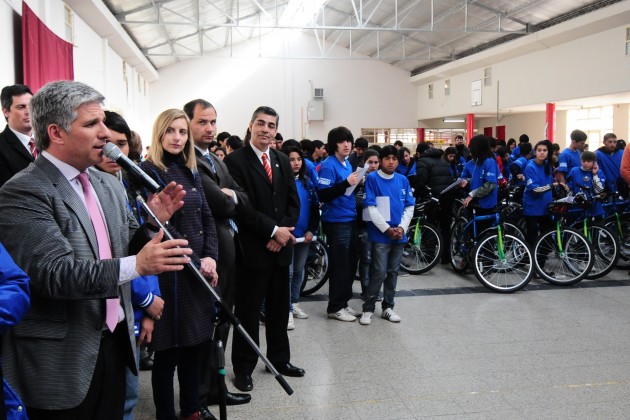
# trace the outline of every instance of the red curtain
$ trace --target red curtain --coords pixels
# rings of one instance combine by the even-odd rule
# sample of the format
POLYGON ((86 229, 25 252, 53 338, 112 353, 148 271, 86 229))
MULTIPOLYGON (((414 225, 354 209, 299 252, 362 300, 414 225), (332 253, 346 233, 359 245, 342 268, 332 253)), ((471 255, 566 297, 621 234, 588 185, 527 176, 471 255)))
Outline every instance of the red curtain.
POLYGON ((50 81, 74 79, 73 64, 73 45, 60 38, 50 30, 46 26, 23 1, 22 14, 22 39, 24 82, 34 92, 50 81))
POLYGON ((493 137, 493 127, 484 127, 484 135, 489 137, 493 137))
POLYGON ((506 126, 504 125, 500 125, 502 126, 496 126, 496 136, 497 140, 506 140, 505 135, 505 130, 506 126))

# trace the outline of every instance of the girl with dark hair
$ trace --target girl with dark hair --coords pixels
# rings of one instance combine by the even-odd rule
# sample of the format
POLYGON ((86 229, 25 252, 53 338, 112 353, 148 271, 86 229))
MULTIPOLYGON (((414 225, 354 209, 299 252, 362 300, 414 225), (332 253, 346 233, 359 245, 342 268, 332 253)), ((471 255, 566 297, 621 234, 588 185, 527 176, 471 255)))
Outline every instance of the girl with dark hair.
MULTIPOLYGON (((498 199, 498 189, 499 169, 487 136, 480 134, 473 137, 470 142, 470 146, 471 160, 467 162, 461 175, 466 180, 459 185, 463 188, 470 184, 470 191, 464 200, 463 205, 466 208, 474 198, 477 201, 479 206, 477 210, 477 215, 487 215, 496 212, 496 208, 498 199)), ((477 232, 480 233, 492 224, 491 220, 477 221, 477 232)), ((467 217, 472 220, 472 210, 467 210, 467 217)))
POLYGON ((398 151, 398 160, 399 162, 395 172, 408 177, 416 175, 416 161, 412 157, 409 149, 405 147, 401 147, 398 151))
POLYGON ((534 245, 540 232, 551 226, 551 217, 546 209, 553 199, 552 194, 552 189, 559 185, 566 187, 564 184, 554 182, 550 160, 551 148, 548 140, 544 140, 537 143, 534 149, 535 157, 527 164, 523 173, 526 184, 523 200, 523 213, 525 217, 527 232, 526 234, 528 243, 532 246, 534 245))
POLYGON ((319 210, 319 202, 314 185, 307 176, 301 148, 292 146, 286 147, 282 146, 282 151, 288 155, 295 180, 300 203, 300 213, 293 234, 295 238, 303 238, 302 242, 293 244, 293 259, 289 269, 290 303, 288 329, 294 329, 294 318, 305 319, 309 316, 299 306, 299 299, 302 283, 304 279, 304 269, 308 254, 310 244, 317 233, 320 219, 319 210))

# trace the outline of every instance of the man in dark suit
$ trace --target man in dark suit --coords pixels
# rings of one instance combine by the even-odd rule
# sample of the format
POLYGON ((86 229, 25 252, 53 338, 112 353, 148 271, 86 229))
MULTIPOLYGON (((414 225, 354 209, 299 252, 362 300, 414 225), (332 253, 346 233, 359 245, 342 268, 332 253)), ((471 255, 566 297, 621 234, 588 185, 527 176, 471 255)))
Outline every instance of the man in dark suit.
MULTIPOLYGON (((264 298, 266 306, 266 323, 267 357, 280 373, 289 376, 303 376, 305 371, 290 364, 290 349, 287 331, 289 304, 289 275, 288 268, 292 259, 292 231, 298 219, 300 205, 294 178, 287 155, 269 147, 276 134, 279 116, 274 109, 260 106, 254 113, 249 125, 251 136, 250 143, 228 155, 224 161, 234 179, 247 193, 251 203, 238 213, 239 238, 241 255, 237 255, 237 284, 235 302, 235 314, 241 321, 244 328, 257 344, 259 336, 259 308, 264 298)), ((240 334, 233 334, 232 361, 235 374, 235 386, 243 392, 253 389, 251 374, 257 363, 257 356, 240 334)))
POLYGON ((32 136, 32 127, 29 107, 32 95, 31 90, 26 86, 18 84, 4 87, 0 94, 0 101, 3 114, 7 122, 5 129, 0 134, 0 187, 14 175, 34 161, 35 149, 34 140, 32 136))
MULTIPOLYGON (((33 98, 31 107, 39 154, 34 163, 7 182, 0 190, 0 239, 16 262, 30 277, 32 307, 21 323, 14 327, 3 340, 3 365, 6 377, 22 397, 30 419, 105 419, 122 418, 125 393, 125 365, 137 374, 135 359, 134 318, 130 297, 130 281, 139 276, 183 269, 191 252, 185 240, 161 241, 163 233, 159 232, 149 241, 150 231, 158 229, 146 223, 141 230, 127 207, 124 188, 116 178, 90 167, 103 161, 102 148, 111 134, 104 124, 103 96, 92 88, 79 82, 61 81, 47 84, 33 98), (137 255, 128 256, 130 249, 139 249, 137 255)), ((172 183, 159 193, 150 197, 149 204, 160 221, 165 222, 183 203, 183 188, 172 183)))
MULTIPOLYGON (((184 107, 184 111, 191 121, 192 136, 195 144, 195 151, 197 158, 197 167, 200 175, 205 196, 215 221, 219 246, 219 256, 217 267, 219 278, 218 293, 230 311, 234 304, 235 282, 234 270, 235 262, 235 237, 237 228, 234 221, 237 210, 249 204, 247 195, 231 176, 222 160, 208 150, 215 138, 217 114, 213 105, 202 99, 197 99, 187 103, 184 107)), ((202 350, 205 360, 202 365, 200 395, 200 401, 205 410, 205 406, 219 403, 218 367, 215 351, 215 343, 209 341, 202 350)), ((227 392, 227 405, 235 405, 247 403, 251 400, 251 395, 227 392)), ((215 330, 215 337, 221 340, 225 348, 229 334, 230 324, 226 321, 215 330)))

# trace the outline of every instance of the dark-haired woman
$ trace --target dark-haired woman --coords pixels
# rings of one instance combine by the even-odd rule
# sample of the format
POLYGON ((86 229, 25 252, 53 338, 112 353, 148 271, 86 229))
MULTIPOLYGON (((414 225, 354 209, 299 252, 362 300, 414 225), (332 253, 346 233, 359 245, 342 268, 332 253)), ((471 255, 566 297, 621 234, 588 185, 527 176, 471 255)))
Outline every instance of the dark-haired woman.
MULTIPOLYGON (((473 199, 477 201, 479 206, 476 212, 477 215, 487 215, 496 212, 496 208, 498 199, 498 185, 499 170, 498 165, 490 146, 489 137, 480 134, 473 137, 470 142, 470 148, 471 160, 467 162, 461 175, 465 180, 461 185, 462 188, 470 184, 470 191, 463 203, 464 207, 467 207, 473 199)), ((492 220, 477 221, 477 232, 480 233, 492 224, 492 220)), ((467 216, 472 219, 472 210, 467 210, 467 216)))
POLYGON ((540 232, 551 226, 551 218, 547 209, 553 199, 552 194, 552 189, 559 184, 554 182, 552 168, 549 159, 550 153, 548 141, 541 141, 536 144, 534 149, 535 157, 527 164, 523 173, 526 184, 523 200, 523 213, 525 217, 527 231, 526 236, 530 247, 534 245, 540 232))
POLYGON ((412 157, 409 149, 405 147, 401 147, 398 151, 398 161, 399 163, 395 171, 396 172, 408 178, 416 175, 416 161, 412 157))

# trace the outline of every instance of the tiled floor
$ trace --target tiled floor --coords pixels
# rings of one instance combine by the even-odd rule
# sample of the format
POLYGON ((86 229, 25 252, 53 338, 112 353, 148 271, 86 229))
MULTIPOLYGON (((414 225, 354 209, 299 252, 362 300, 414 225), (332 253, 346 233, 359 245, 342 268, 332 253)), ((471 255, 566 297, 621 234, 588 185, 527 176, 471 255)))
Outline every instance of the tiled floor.
MULTIPOLYGON (((630 419, 630 284, 626 270, 614 271, 603 280, 583 282, 575 286, 560 289, 533 280, 526 290, 510 295, 486 293, 473 276, 458 276, 443 265, 422 276, 403 276, 399 278, 396 311, 403 319, 399 325, 380 319, 379 308, 371 326, 328 320, 325 312, 327 287, 300 304, 311 316, 306 320, 296 320, 296 329, 289 332, 293 363, 307 370, 305 378, 286 378, 295 393, 289 397, 260 363, 253 375, 254 387, 251 404, 228 408, 228 419, 405 419, 428 418, 452 419, 630 419)), ((136 415, 137 420, 154 418, 149 372, 141 375, 141 397, 136 415)), ((355 298, 350 304, 356 309, 361 309, 361 301, 355 298)), ((233 391, 232 374, 228 368, 228 388, 233 391)), ((218 417, 218 406, 211 410, 218 417)))

